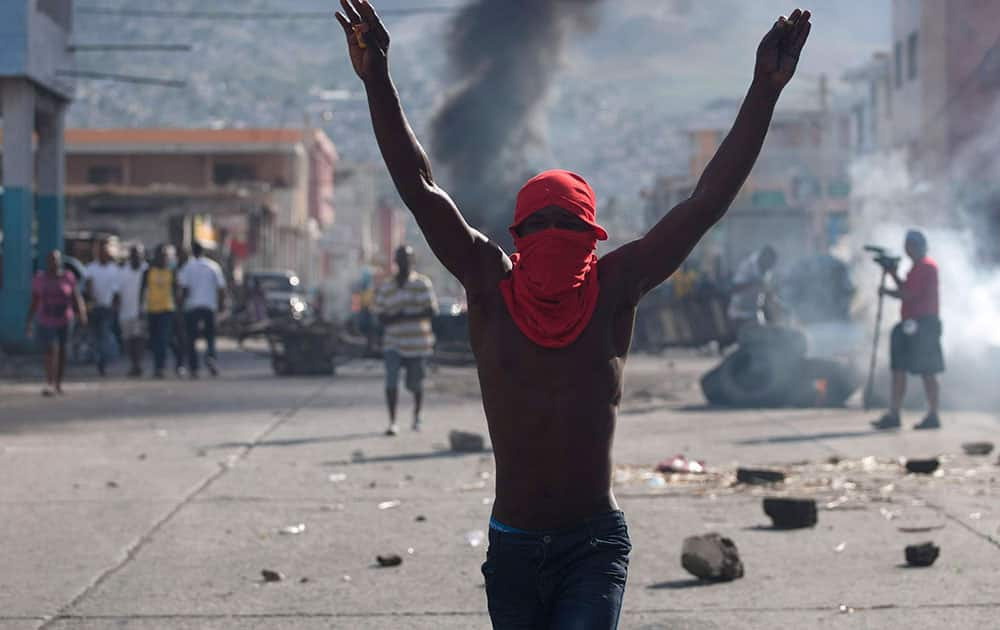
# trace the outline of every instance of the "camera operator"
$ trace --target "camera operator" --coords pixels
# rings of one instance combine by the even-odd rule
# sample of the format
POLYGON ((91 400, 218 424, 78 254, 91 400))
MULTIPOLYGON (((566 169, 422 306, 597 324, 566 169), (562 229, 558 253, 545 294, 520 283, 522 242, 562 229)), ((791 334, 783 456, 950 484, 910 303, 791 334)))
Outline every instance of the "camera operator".
POLYGON ((880 293, 902 300, 901 315, 902 321, 893 328, 890 341, 890 358, 892 374, 892 397, 890 410, 871 426, 877 429, 897 429, 901 426, 900 411, 906 388, 907 373, 918 374, 922 377, 928 404, 928 413, 922 421, 913 427, 918 430, 941 428, 938 415, 939 387, 936 374, 944 371, 944 360, 940 341, 942 328, 939 316, 938 269, 936 262, 927 255, 927 242, 923 232, 910 229, 905 238, 905 251, 912 261, 912 266, 905 280, 900 280, 895 264, 885 266, 886 270, 896 284, 897 289, 880 288, 880 293))

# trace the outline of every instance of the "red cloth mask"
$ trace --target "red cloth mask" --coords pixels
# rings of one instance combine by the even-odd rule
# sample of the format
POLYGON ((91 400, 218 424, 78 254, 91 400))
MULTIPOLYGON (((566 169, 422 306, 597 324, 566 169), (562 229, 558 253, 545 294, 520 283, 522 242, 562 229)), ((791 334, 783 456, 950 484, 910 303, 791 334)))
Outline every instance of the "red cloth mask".
POLYGON ((592 190, 580 176, 564 171, 548 171, 529 181, 519 195, 515 218, 516 223, 511 228, 517 253, 511 256, 513 267, 510 277, 500 282, 500 288, 512 317, 520 330, 534 343, 547 348, 559 348, 567 346, 577 339, 589 323, 597 304, 599 285, 595 250, 597 239, 607 239, 607 234, 595 221, 595 198, 592 190), (570 212, 594 227, 594 231, 583 232, 550 228, 522 237, 515 232, 514 227, 539 210, 555 205, 570 212))

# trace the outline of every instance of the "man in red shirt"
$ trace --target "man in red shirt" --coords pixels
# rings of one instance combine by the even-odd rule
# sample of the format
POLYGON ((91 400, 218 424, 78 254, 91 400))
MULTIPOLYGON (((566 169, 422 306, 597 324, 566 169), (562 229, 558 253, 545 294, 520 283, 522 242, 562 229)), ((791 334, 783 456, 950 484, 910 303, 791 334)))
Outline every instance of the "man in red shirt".
POLYGON ((944 370, 944 360, 940 341, 942 330, 939 314, 938 269, 936 262, 927 255, 927 240, 921 231, 911 230, 906 234, 905 251, 913 263, 905 281, 900 279, 895 268, 888 270, 898 288, 894 290, 882 288, 880 293, 901 299, 901 322, 893 328, 890 341, 892 380, 892 397, 890 410, 871 426, 877 429, 897 429, 901 426, 900 411, 906 388, 907 373, 918 374, 922 377, 928 404, 928 413, 922 421, 913 427, 918 430, 941 428, 938 415, 939 387, 936 375, 944 370))
POLYGON ((44 348, 44 362, 48 385, 41 391, 44 396, 63 393, 62 382, 66 359, 66 347, 69 327, 75 316, 80 318, 80 325, 87 326, 87 315, 85 306, 73 276, 62 269, 62 259, 60 250, 53 250, 46 258, 46 269, 35 276, 32 283, 32 297, 27 316, 26 335, 31 336, 33 331, 38 344, 44 348))

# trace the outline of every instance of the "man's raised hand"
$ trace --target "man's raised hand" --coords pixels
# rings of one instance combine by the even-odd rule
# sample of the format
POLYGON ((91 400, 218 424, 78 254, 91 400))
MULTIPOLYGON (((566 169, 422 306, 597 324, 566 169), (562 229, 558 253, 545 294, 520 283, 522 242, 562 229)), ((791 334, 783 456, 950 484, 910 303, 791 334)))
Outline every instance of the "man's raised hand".
POLYGON ((755 80, 761 81, 769 86, 780 90, 790 81, 796 69, 801 52, 811 29, 810 12, 797 9, 788 18, 780 17, 769 32, 765 35, 758 49, 755 73, 755 80))
POLYGON ((366 0, 340 0, 343 12, 336 12, 336 18, 343 28, 347 39, 352 64, 359 77, 364 81, 384 75, 387 71, 387 59, 390 40, 389 35, 371 3, 366 0))

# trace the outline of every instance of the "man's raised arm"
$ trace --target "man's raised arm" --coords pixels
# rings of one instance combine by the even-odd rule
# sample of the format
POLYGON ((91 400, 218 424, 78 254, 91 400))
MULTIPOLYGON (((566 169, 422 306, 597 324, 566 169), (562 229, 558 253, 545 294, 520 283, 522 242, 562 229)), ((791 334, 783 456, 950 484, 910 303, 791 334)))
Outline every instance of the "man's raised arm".
POLYGON ((388 70, 389 36, 371 4, 365 0, 341 0, 343 13, 337 12, 337 18, 346 33, 352 66, 365 84, 375 135, 388 170, 403 201, 411 211, 434 253, 450 272, 463 282, 471 268, 476 242, 486 238, 469 226, 450 197, 434 181, 428 159, 408 123, 388 70))
POLYGON ((692 195, 674 208, 640 240, 624 247, 631 274, 636 280, 635 291, 636 299, 668 278, 681 264, 708 229, 722 218, 739 191, 758 157, 780 93, 793 75, 802 49, 810 31, 810 14, 796 9, 788 19, 781 17, 763 39, 758 49, 754 79, 732 128, 701 176, 692 195))

